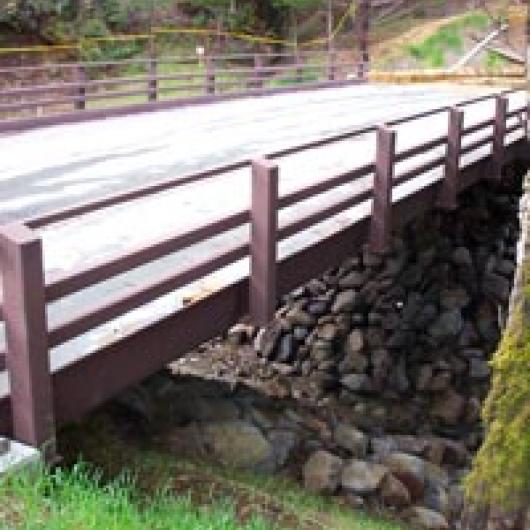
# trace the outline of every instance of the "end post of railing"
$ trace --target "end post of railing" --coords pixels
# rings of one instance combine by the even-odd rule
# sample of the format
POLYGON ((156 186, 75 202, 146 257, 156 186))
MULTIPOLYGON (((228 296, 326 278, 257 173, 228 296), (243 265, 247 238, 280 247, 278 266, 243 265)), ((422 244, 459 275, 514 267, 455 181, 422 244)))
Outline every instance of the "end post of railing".
POLYGON ((252 161, 251 221, 251 233, 250 242, 251 252, 249 296, 250 315, 254 325, 263 326, 272 320, 276 308, 277 292, 276 262, 277 254, 278 208, 278 191, 279 169, 277 164, 265 158, 257 158, 252 161))
POLYGON ((45 459, 50 460, 55 457, 55 427, 50 366, 47 339, 47 327, 42 243, 40 237, 20 222, 0 227, 0 257, 2 269, 3 297, 3 316, 6 328, 6 364, 9 380, 14 438, 41 450, 45 459))
POLYGON ((205 65, 206 70, 205 85, 205 90, 206 94, 210 95, 214 95, 216 90, 215 85, 216 78, 215 75, 215 71, 214 60, 210 56, 206 56, 205 65))
POLYGON ((295 63, 296 81, 298 83, 303 83, 304 66, 302 62, 302 59, 298 50, 296 50, 295 53, 294 59, 295 63))
POLYGON ((495 121, 493 139, 492 158, 493 162, 491 175, 488 176, 493 180, 497 181, 502 178, 502 170, 505 158, 505 141, 507 125, 508 97, 500 95, 495 98, 495 121))
POLYGON ((395 165, 396 143, 397 132, 384 125, 377 127, 376 136, 376 153, 374 183, 369 245, 371 251, 377 253, 384 253, 388 248, 391 236, 392 210, 392 191, 395 165))
POLYGON ((85 66, 83 64, 79 64, 76 69, 77 85, 77 92, 75 101, 74 106, 76 110, 86 110, 86 83, 87 79, 85 66))
POLYGON ((464 112, 456 106, 449 109, 449 116, 446 159, 444 178, 442 182, 437 202, 437 207, 448 210, 453 210, 457 208, 457 198, 459 190, 460 162, 462 143, 462 135, 464 119, 464 112))

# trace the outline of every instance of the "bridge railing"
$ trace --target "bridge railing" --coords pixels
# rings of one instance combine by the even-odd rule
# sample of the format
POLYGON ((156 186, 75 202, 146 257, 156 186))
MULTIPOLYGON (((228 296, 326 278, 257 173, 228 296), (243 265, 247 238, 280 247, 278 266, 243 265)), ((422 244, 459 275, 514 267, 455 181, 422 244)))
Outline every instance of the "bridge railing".
POLYGON ((255 324, 264 325, 273 317, 278 297, 344 259, 363 241, 368 240, 372 252, 385 253, 393 230, 414 214, 412 207, 393 195, 404 184, 437 168, 442 172, 433 183, 419 185, 411 195, 411 200, 430 201, 432 189, 438 207, 456 208, 458 192, 475 180, 463 179, 463 156, 491 145, 491 167, 486 174, 497 180, 506 155, 506 138, 510 133, 527 131, 528 105, 509 109, 506 94, 477 98, 453 107, 443 107, 403 118, 375 127, 368 127, 281 150, 264 157, 244 161, 140 188, 0 228, 0 259, 3 287, 2 317, 5 322, 7 346, 5 356, 11 391, 0 399, 0 425, 5 432, 11 416, 13 433, 16 438, 32 445, 53 448, 55 425, 77 418, 131 384, 151 374, 190 349, 220 333, 248 312, 255 324), (69 272, 45 282, 42 245, 38 229, 44 226, 194 182, 210 179, 235 169, 246 170, 251 180, 251 202, 248 208, 69 272), (76 360, 52 373, 50 369, 50 350, 177 289, 245 258, 250 257, 250 268, 247 276, 196 303, 76 360), (98 300, 96 307, 85 307, 52 326, 48 325, 46 315, 48 305, 137 268, 242 227, 250 227, 250 235, 193 263, 120 291, 118 295, 98 300), (282 157, 362 135, 373 135, 376 143, 374 159, 361 165, 279 196, 278 185, 282 157), (281 260, 277 256, 278 243, 361 204, 369 205, 371 213, 334 235, 281 260), (398 127, 435 114, 447 114, 447 133, 401 150, 397 149, 398 127), (278 221, 280 211, 354 181, 360 185, 337 201, 281 225, 278 221), (491 118, 465 127, 463 107, 490 99, 495 106, 491 118))
MULTIPOLYGON (((97 110, 109 113, 112 109, 126 108, 130 111, 145 109, 145 105, 165 104, 194 100, 206 101, 236 94, 246 94, 250 95, 289 88, 308 86, 324 82, 329 83, 342 82, 356 78, 359 63, 339 61, 336 52, 325 54, 318 52, 300 52, 296 54, 246 54, 142 58, 119 61, 99 61, 76 63, 66 63, 0 68, 4 86, 0 91, 0 120, 9 122, 23 120, 42 120, 45 116, 66 117, 73 112, 86 114, 97 110)), ((8 130, 12 124, 1 124, 0 130, 8 130)))

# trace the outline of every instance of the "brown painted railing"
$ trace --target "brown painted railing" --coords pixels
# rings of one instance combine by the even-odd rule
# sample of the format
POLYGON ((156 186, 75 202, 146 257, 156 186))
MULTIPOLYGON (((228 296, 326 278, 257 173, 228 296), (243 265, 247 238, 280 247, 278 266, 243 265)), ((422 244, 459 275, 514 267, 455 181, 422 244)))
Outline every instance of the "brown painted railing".
MULTIPOLYGON (((464 185, 460 161, 463 155, 486 145, 492 145, 490 178, 499 179, 506 154, 505 137, 511 132, 527 129, 528 106, 509 110, 506 94, 471 99, 454 107, 442 107, 410 116, 376 127, 369 127, 281 150, 262 158, 244 161, 144 187, 0 228, 0 250, 4 298, 2 313, 6 324, 7 350, 5 354, 11 389, 10 400, 0 401, 0 426, 5 432, 11 415, 14 437, 36 446, 53 445, 55 425, 72 419, 98 405, 126 386, 152 373, 182 353, 222 331, 249 310, 254 323, 264 325, 272 318, 279 295, 338 262, 350 252, 353 244, 367 238, 373 252, 385 252, 401 206, 391 198, 397 186, 438 167, 444 168, 442 181, 436 185, 436 203, 440 208, 456 208, 458 194, 464 185), (201 180, 213 178, 221 173, 248 168, 252 184, 252 198, 249 208, 185 232, 176 234, 55 278, 45 284, 41 241, 35 229, 55 222, 201 180), (250 272, 248 277, 150 326, 80 359, 52 375, 49 369, 49 350, 236 261, 250 255, 250 272), (123 291, 118 296, 100 300, 97 307, 82 310, 52 328, 46 324, 46 305, 116 276, 249 223, 251 228, 250 241, 237 243, 194 264, 123 291), (280 157, 368 133, 376 133, 376 157, 372 162, 320 181, 280 197, 278 193, 279 166, 277 161, 280 157), (281 261, 276 258, 277 243, 372 198, 371 218, 360 221, 336 235, 281 261), (278 227, 278 211, 348 183, 356 181, 374 174, 373 185, 300 219, 278 227), (446 135, 397 152, 395 126, 442 112, 449 116, 446 135), (475 125, 463 127, 463 107, 487 99, 495 100, 495 116, 475 125), (396 164, 426 153, 436 156, 396 175, 396 164), (487 133, 484 138, 468 143, 470 134, 487 133), (446 152, 441 156, 435 150, 446 145, 446 152)), ((429 188, 416 190, 409 200, 422 199, 429 188)), ((411 218, 411 207, 401 218, 411 218)))
POLYGON ((360 69, 358 63, 338 62, 336 53, 301 52, 295 55, 283 53, 274 54, 246 54, 170 57, 152 57, 118 61, 105 61, 78 63, 66 63, 0 68, 0 75, 7 87, 0 89, 0 122, 0 130, 13 130, 15 124, 30 126, 41 123, 44 117, 71 117, 72 110, 76 112, 79 119, 97 110, 109 112, 113 109, 145 110, 145 105, 175 104, 192 101, 214 101, 234 94, 254 95, 279 89, 308 87, 320 83, 343 83, 348 80, 355 82, 360 69), (161 66, 170 64, 184 70, 171 73, 162 73, 161 66), (135 67, 143 72, 135 76, 126 70, 123 75, 117 75, 116 70, 135 67), (46 80, 41 84, 36 84, 29 76, 43 76, 46 80))

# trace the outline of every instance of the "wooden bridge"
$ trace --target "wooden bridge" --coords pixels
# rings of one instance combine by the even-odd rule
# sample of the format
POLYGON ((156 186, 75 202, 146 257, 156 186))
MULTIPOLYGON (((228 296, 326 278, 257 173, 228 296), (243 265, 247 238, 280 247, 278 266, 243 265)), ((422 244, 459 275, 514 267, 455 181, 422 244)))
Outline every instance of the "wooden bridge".
POLYGON ((248 312, 255 323, 263 325, 272 317, 278 297, 340 262, 366 240, 375 252, 384 252, 391 233, 429 208, 455 209, 459 193, 482 178, 501 179, 503 165, 518 158, 528 158, 528 108, 524 92, 503 91, 387 121, 384 125, 371 125, 274 152, 267 155, 177 177, 2 226, 0 230, 0 261, 3 289, 2 315, 6 330, 5 370, 0 376, 0 429, 17 439, 53 453, 56 427, 80 417, 132 384, 152 374, 202 342, 222 332, 248 312), (245 171, 251 183, 251 201, 245 208, 215 220, 210 221, 52 278, 45 280, 40 229, 117 205, 126 205, 139 198, 152 196, 196 182, 213 182, 233 170, 245 171), (98 326, 248 256, 251 264, 245 276, 200 300, 93 351, 84 353, 63 366, 51 368, 50 351, 98 326), (250 236, 209 253, 196 263, 147 278, 75 314, 66 314, 60 322, 49 325, 46 315, 49 305, 120 275, 244 226, 249 228, 250 236), (332 148, 339 142, 347 142, 353 150, 359 140, 355 165, 282 194, 278 190, 283 157, 332 148), (278 244, 345 211, 353 212, 349 224, 286 257, 277 256, 278 244), (280 223, 282 213, 339 188, 344 190, 337 200, 320 202, 320 208, 280 223), (411 129, 425 128, 424 140, 407 141, 411 129), (434 137, 427 132, 430 126, 444 122, 444 132, 434 137))

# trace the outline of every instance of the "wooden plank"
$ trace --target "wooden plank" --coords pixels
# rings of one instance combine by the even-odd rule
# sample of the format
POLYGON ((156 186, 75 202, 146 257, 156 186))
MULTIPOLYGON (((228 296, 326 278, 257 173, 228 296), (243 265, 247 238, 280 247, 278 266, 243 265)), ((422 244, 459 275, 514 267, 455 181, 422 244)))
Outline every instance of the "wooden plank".
POLYGON ((12 224, 0 228, 0 250, 2 257, 2 277, 4 297, 3 315, 6 327, 6 361, 11 392, 14 437, 20 441, 42 450, 46 457, 52 458, 55 452, 55 433, 47 339, 47 329, 44 288, 44 276, 41 240, 34 233, 22 224, 12 224))

